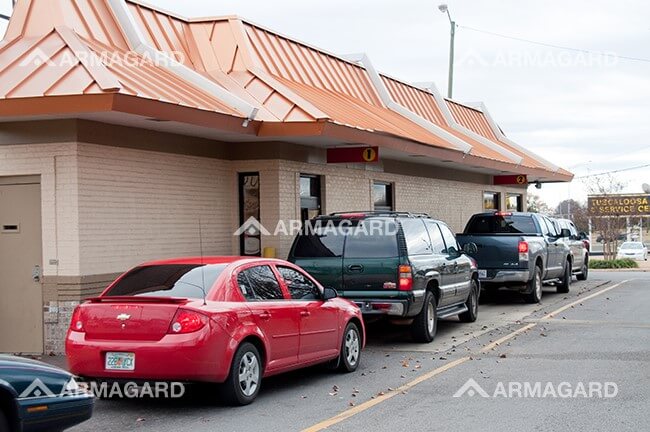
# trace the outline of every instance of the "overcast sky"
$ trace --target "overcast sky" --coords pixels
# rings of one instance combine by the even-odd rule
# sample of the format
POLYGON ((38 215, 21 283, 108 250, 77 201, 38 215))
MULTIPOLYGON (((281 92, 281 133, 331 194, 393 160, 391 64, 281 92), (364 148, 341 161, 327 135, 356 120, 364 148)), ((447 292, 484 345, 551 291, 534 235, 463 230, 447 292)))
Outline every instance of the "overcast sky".
MULTIPOLYGON (((544 1, 501 0, 497 1, 465 0, 447 0, 450 10, 457 23, 454 98, 466 102, 483 101, 506 134, 517 142, 580 176, 650 163, 650 2, 641 0, 604 1, 600 0, 544 1), (609 56, 599 56, 536 45, 469 30, 465 27, 556 45, 608 53, 646 60, 635 61, 609 56)), ((446 93, 449 37, 449 21, 437 8, 437 0, 245 0, 149 0, 154 4, 186 16, 236 14, 295 38, 340 54, 366 52, 381 71, 410 82, 432 81, 446 93)), ((587 199, 582 180, 576 180, 570 185, 546 185, 538 192, 551 206, 569 196, 581 200, 587 199)), ((618 178, 629 183, 626 191, 641 192, 641 183, 650 183, 650 167, 618 174, 618 178)), ((9 13, 11 0, 0 0, 0 12, 9 13)))

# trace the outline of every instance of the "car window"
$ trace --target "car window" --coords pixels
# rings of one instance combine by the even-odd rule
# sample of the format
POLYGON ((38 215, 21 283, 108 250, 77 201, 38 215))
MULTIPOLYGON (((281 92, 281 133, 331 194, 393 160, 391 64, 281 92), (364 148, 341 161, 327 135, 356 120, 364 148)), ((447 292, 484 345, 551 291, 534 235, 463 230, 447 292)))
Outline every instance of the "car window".
POLYGON ((419 255, 430 254, 432 253, 431 242, 424 223, 423 219, 402 219, 401 224, 407 246, 408 253, 411 255, 419 255))
POLYGON ((621 245, 621 249, 643 249, 643 245, 641 243, 631 242, 626 242, 621 245))
POLYGON ((443 252, 449 255, 457 255, 461 252, 455 237, 451 230, 444 224, 439 224, 440 229, 447 249, 443 252))
POLYGON ((472 217, 465 230, 465 234, 491 234, 495 233, 514 234, 536 234, 537 230, 532 216, 518 215, 507 215, 481 215, 472 217))
POLYGON ((303 274, 291 268, 282 266, 277 266, 278 271, 284 280, 286 284, 292 299, 297 300, 317 300, 322 298, 320 290, 317 285, 303 274))
POLYGON ((568 227, 571 232, 571 235, 577 238, 578 234, 577 228, 573 222, 568 222, 568 227))
POLYGON ((211 265, 191 264, 170 264, 166 265, 159 265, 143 266, 132 269, 115 283, 104 296, 144 296, 194 298, 199 299, 209 292, 218 277, 228 265, 226 264, 211 265))
POLYGON ((349 228, 348 233, 346 236, 344 254, 345 258, 385 258, 398 257, 397 226, 394 221, 384 221, 375 219, 360 221, 356 226, 349 228))
POLYGON ((337 230, 328 229, 327 227, 314 227, 313 229, 299 235, 295 245, 293 255, 298 258, 325 257, 341 257, 343 253, 344 236, 337 230))
POLYGON ((433 221, 429 220, 425 220, 425 224, 427 228, 430 238, 432 245, 432 249, 434 254, 441 254, 445 253, 446 247, 440 230, 437 223, 433 221))
POLYGON ((284 298, 281 288, 273 272, 269 266, 264 265, 262 266, 257 266, 246 269, 240 272, 237 277, 238 285, 242 293, 247 300, 283 300, 284 298))
POLYGON ((544 222, 546 226, 546 234, 550 236, 557 236, 559 231, 558 231, 553 223, 547 218, 543 217, 542 219, 544 222))

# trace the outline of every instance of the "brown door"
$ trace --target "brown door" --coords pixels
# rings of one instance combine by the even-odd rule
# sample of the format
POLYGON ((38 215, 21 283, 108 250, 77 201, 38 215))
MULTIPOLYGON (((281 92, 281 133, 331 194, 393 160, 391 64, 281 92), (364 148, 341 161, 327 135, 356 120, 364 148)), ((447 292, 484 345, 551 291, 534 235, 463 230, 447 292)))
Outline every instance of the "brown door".
POLYGON ((28 180, 0 179, 0 330, 0 352, 19 353, 43 353, 43 310, 41 276, 42 261, 41 238, 41 211, 40 184, 26 184, 28 180))

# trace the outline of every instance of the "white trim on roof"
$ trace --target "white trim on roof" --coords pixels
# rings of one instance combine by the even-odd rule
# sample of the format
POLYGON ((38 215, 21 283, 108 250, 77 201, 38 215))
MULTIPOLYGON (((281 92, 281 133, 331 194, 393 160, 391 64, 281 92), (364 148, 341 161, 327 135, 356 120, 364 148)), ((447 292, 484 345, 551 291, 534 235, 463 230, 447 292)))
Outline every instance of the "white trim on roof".
POLYGON ((490 114, 485 104, 481 102, 477 109, 482 112, 496 136, 502 141, 523 152, 540 162, 550 170, 556 173, 560 170, 560 167, 529 150, 524 148, 507 137, 498 126, 490 114))
POLYGON ((432 83, 420 84, 413 84, 421 89, 430 93, 435 99, 449 126, 453 129, 470 137, 491 149, 499 153, 509 159, 518 166, 523 162, 523 158, 515 153, 510 151, 494 142, 489 140, 466 127, 456 121, 444 98, 440 93, 435 84, 431 82, 432 83))
POLYGON ((243 115, 249 120, 254 120, 259 110, 258 108, 251 105, 210 80, 175 60, 165 53, 157 50, 148 44, 130 12, 125 0, 108 0, 108 3, 127 38, 129 43, 134 51, 140 54, 150 56, 153 58, 164 58, 166 62, 161 62, 164 67, 199 88, 214 96, 230 107, 243 115))
POLYGON ((440 138, 448 142, 459 150, 467 154, 474 148, 468 143, 451 134, 433 123, 423 118, 394 101, 379 74, 374 67, 366 54, 354 54, 356 55, 345 56, 351 61, 355 61, 359 63, 365 68, 374 87, 383 103, 391 110, 399 114, 440 138))

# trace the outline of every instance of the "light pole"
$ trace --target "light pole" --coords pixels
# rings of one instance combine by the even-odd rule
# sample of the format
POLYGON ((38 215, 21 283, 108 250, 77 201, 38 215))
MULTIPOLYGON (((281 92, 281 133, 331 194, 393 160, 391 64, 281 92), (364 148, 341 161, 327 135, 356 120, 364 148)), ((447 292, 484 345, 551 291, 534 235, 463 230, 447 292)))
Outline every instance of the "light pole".
POLYGON ((450 24, 450 39, 449 62, 448 87, 447 97, 451 99, 453 92, 453 83, 454 61, 454 53, 455 31, 456 23, 452 19, 450 14, 449 9, 447 4, 441 4, 437 7, 442 13, 446 13, 448 17, 450 24))

